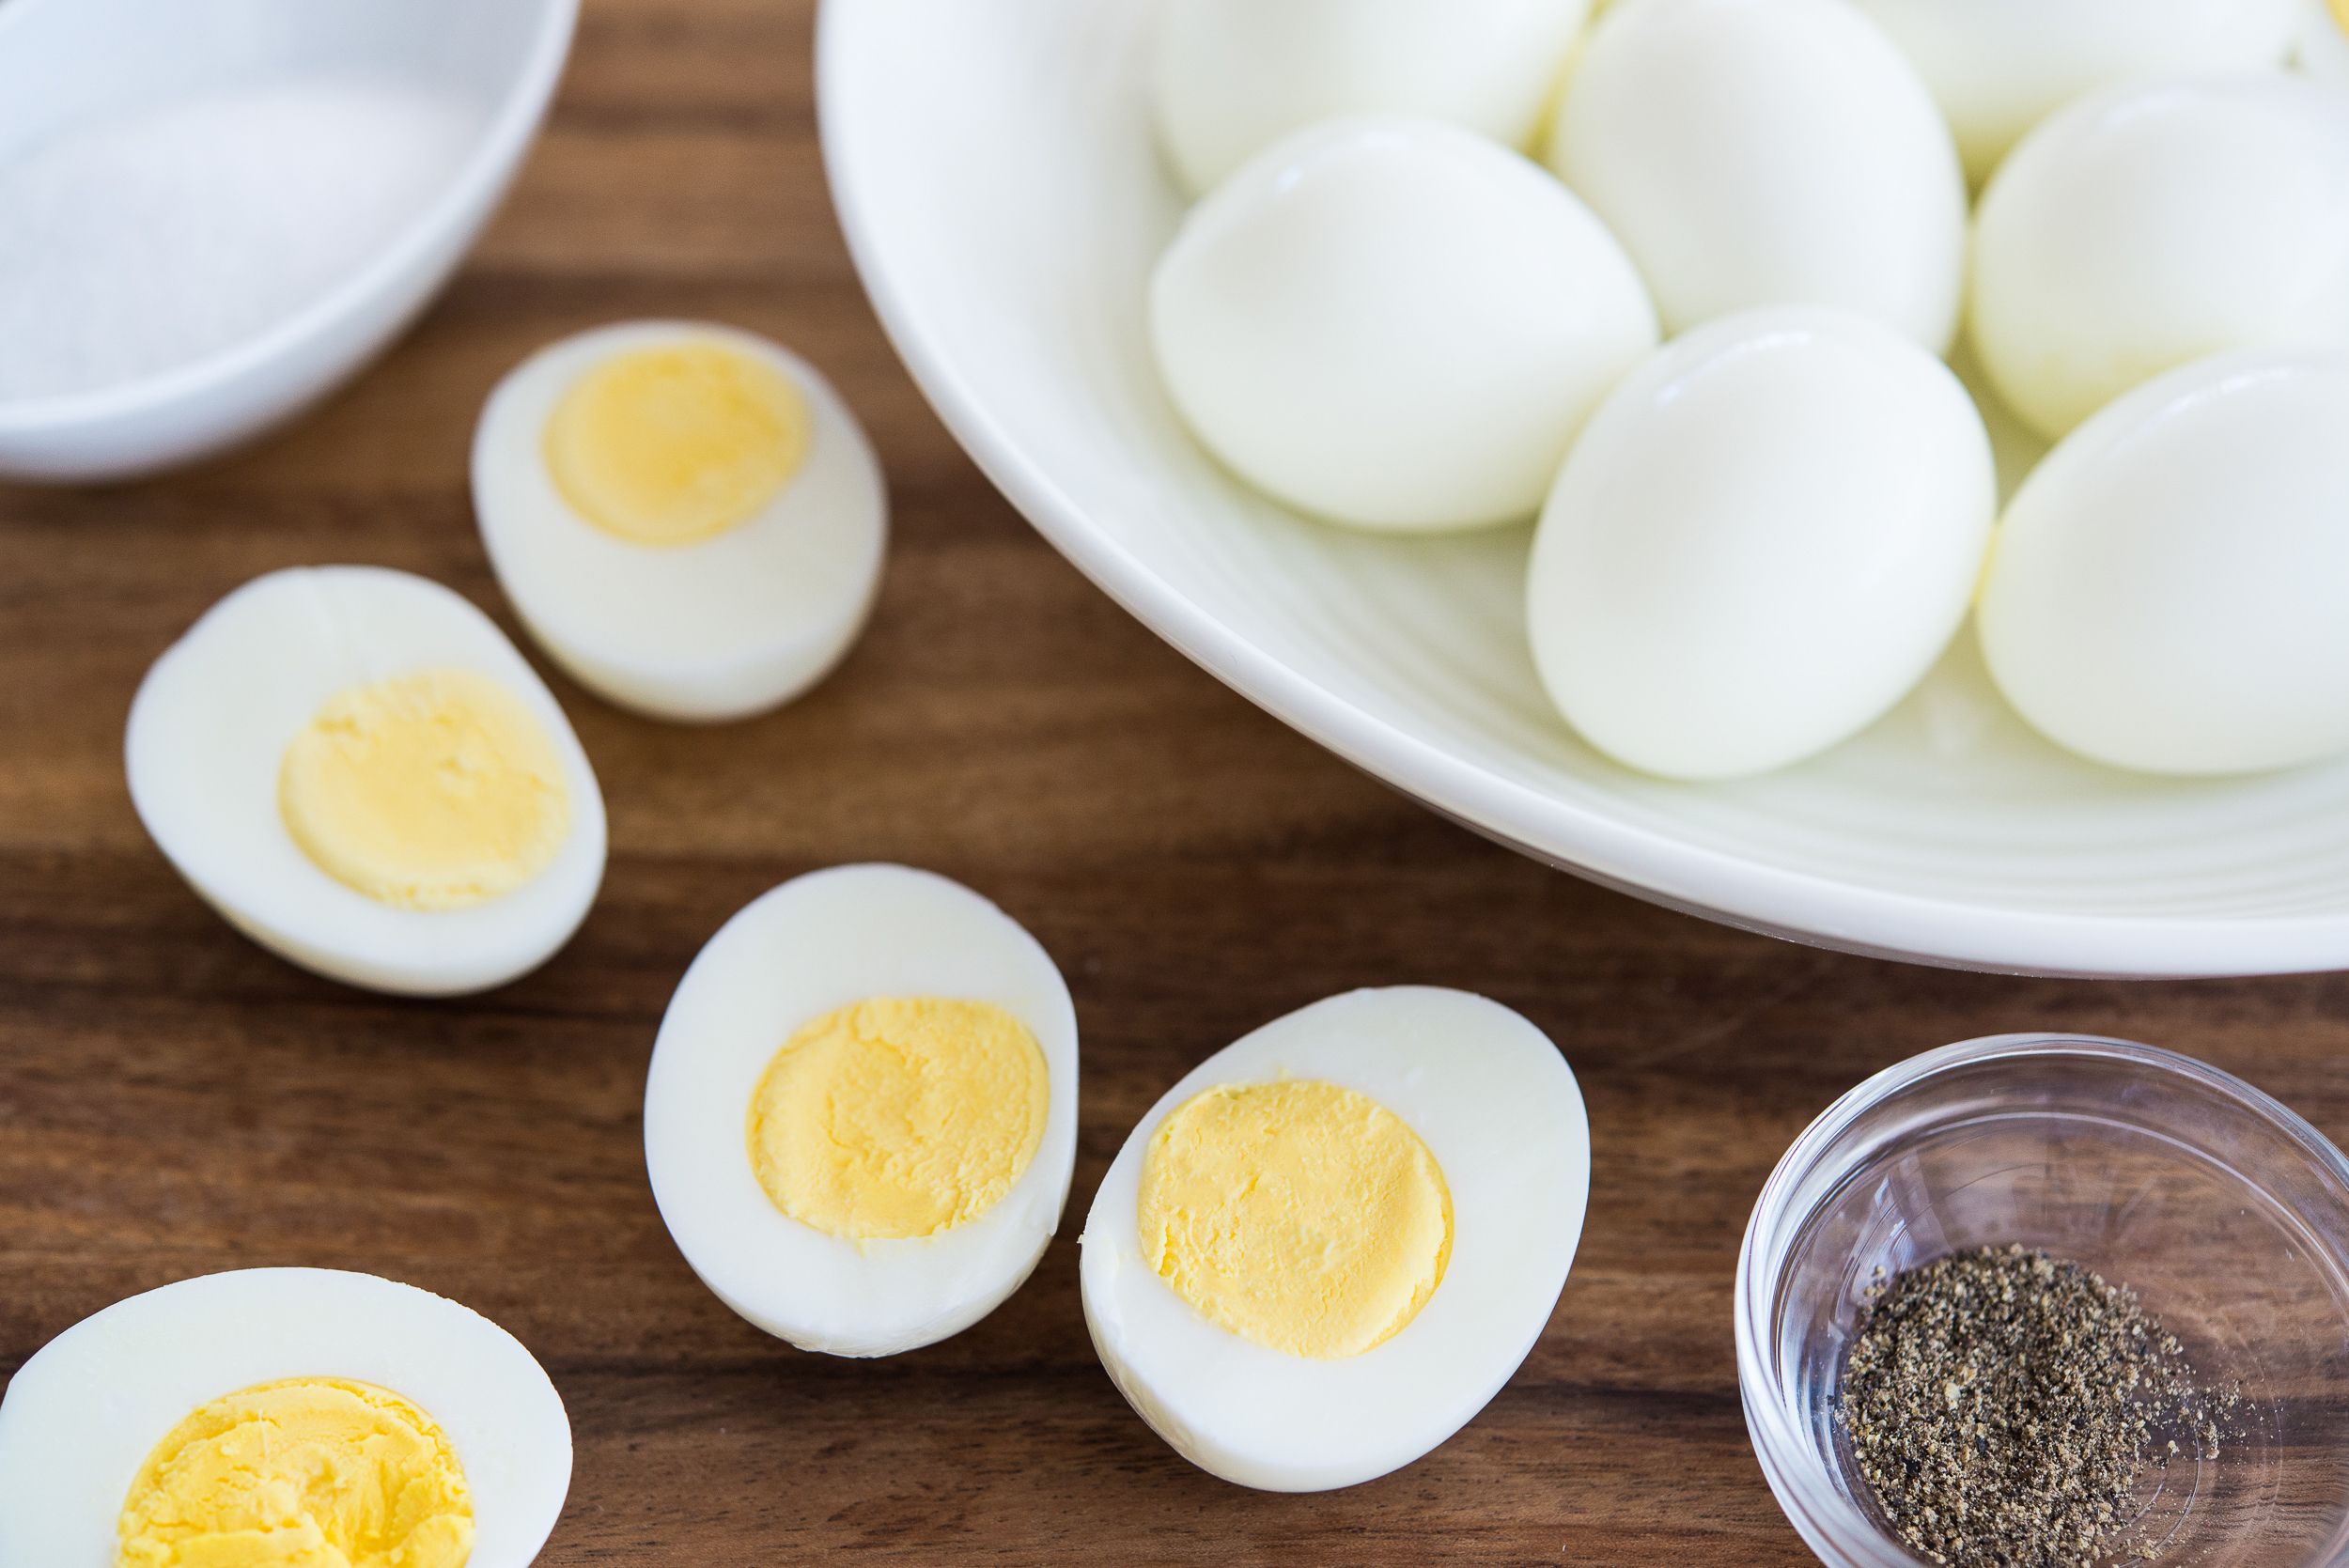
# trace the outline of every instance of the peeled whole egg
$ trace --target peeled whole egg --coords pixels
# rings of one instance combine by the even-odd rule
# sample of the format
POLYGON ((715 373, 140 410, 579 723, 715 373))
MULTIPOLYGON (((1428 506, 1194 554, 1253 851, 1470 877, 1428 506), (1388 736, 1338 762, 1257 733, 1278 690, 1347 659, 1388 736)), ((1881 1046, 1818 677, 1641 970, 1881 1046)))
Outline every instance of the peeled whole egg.
POLYGON ((506 376, 486 404, 474 439, 472 472, 475 514, 497 580, 533 636, 573 677, 613 702, 655 717, 707 722, 741 718, 788 702, 831 672, 865 624, 879 588, 887 534, 887 499, 879 464, 850 410, 814 366, 760 335, 701 322, 633 321, 586 331, 542 349, 506 376))
POLYGON ((2282 73, 2120 88, 2068 106, 2023 139, 1985 192, 1978 212, 1970 330, 1978 358, 2003 400, 2043 435, 2056 439, 2134 385, 2197 358, 2235 349, 2349 346, 2349 98, 2282 73))
POLYGON ((1278 500, 1330 520, 1378 530, 1446 530, 1505 522, 1532 512, 1587 411, 1656 341, 1656 321, 1638 274, 1608 231, 1577 199, 1528 161, 1468 132, 1434 120, 1371 118, 1325 123, 1275 145, 1195 207, 1155 269, 1147 303, 1150 336, 1167 390, 1190 427, 1228 467, 1278 500))
POLYGON ((1610 8, 1588 38, 1556 116, 1548 161, 1616 234, 1645 277, 1668 336, 1735 311, 1775 304, 1817 303, 1872 317, 1937 353, 1950 346, 1958 319, 1966 250, 1966 191, 1948 129, 1921 80, 1882 33, 1843 0, 1645 0, 1610 8))
POLYGON ((1680 780, 1725 779, 1784 767, 1843 740, 1883 714, 1923 676, 1962 622, 1983 561, 1997 504, 1992 448, 1977 408, 1948 367, 1909 340, 1866 318, 1803 306, 1726 317, 1674 340, 1626 379, 1594 417, 1561 473, 1536 530, 1526 601, 1539 676, 1563 716, 1593 746, 1632 768, 1680 780))
POLYGON ((1193 195, 1204 194, 1265 147, 1317 120, 1361 114, 1423 115, 1451 121, 1514 148, 1529 145, 1589 9, 1589 0, 1162 0, 1154 42, 1150 87, 1161 141, 1182 180, 1193 195))
MULTIPOLYGON (((260 1528, 296 1544, 332 1506, 338 1478, 333 1466, 304 1464, 305 1448, 326 1454, 336 1419, 370 1467, 351 1467, 353 1482, 397 1479, 404 1459, 417 1483, 440 1482, 450 1512, 469 1517, 470 1530, 415 1507, 412 1495, 346 1498, 357 1518, 382 1507, 381 1533, 412 1522, 413 1539, 373 1543, 420 1565, 467 1560, 475 1568, 521 1568, 537 1556, 559 1518, 571 1478, 572 1436, 560 1396, 530 1352, 488 1318, 428 1292, 365 1274, 305 1268, 258 1268, 187 1279, 117 1303, 66 1330, 18 1369, 0 1402, 0 1562, 44 1568, 118 1568, 131 1561, 261 1561, 239 1547, 238 1534, 260 1528), (255 1421, 242 1439, 217 1414, 252 1392, 310 1402, 297 1423, 255 1421), (135 1556, 118 1556, 118 1525, 135 1511, 149 1526, 135 1556), (350 1395, 356 1385, 406 1418, 380 1420, 350 1395), (165 1443, 182 1456, 176 1467, 156 1465, 165 1443), (137 1509, 142 1492, 169 1505, 137 1509), (266 1473, 273 1461, 293 1467, 279 1478, 266 1473), (156 1556, 178 1545, 188 1557, 156 1556)), ((344 1561, 330 1516, 327 1542, 301 1562, 344 1561)))
POLYGON ((2115 767, 2171 774, 2220 774, 2286 768, 2349 751, 2349 465, 2341 459, 2349 418, 2349 354, 2225 355, 2171 372, 2133 391, 2086 422, 2046 458, 2010 502, 1986 574, 1977 618, 1982 648, 1993 678, 2015 707, 2044 735, 2077 753, 2115 767))
POLYGON ((1078 1059, 1074 1011, 1060 972, 1041 945, 992 902, 941 877, 897 865, 860 864, 805 874, 754 900, 709 939, 678 986, 659 1031, 645 1096, 646 1159, 659 1210, 686 1260, 720 1300, 758 1327, 802 1348, 855 1358, 892 1355, 957 1334, 1003 1302, 1032 1272, 1056 1229, 1074 1169, 1078 1059))
POLYGON ((2295 35, 2300 0, 1857 0, 1917 65, 1950 120, 1970 178, 1980 183, 2030 128, 2068 101, 2108 86, 2188 73, 2248 70, 2280 66, 2295 35))
POLYGON ((1085 1319, 1105 1369, 1139 1415, 1188 1461, 1237 1484, 1280 1491, 1323 1490, 1364 1482, 1419 1459, 1471 1421, 1516 1372, 1545 1328, 1566 1278, 1587 1210, 1591 1144, 1576 1079, 1549 1038, 1521 1016, 1483 997, 1438 987, 1399 986, 1332 996, 1268 1023, 1209 1057, 1156 1103, 1120 1150, 1099 1187, 1081 1236, 1081 1276, 1085 1319))
POLYGON ((148 671, 131 707, 125 747, 129 791, 141 820, 176 871, 236 928, 290 961, 333 979, 391 992, 445 996, 498 986, 537 966, 566 942, 588 912, 605 868, 606 828, 602 798, 585 753, 552 694, 489 617, 456 592, 409 573, 363 566, 272 571, 238 588, 206 613, 148 671))

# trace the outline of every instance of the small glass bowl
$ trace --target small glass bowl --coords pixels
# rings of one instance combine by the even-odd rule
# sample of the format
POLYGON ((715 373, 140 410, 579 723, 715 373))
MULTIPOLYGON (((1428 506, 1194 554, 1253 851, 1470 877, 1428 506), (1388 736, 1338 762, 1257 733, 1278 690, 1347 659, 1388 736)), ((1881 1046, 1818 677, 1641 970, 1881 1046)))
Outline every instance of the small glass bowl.
POLYGON ((1907 1568, 1921 1560, 1901 1545, 1855 1465, 1832 1400, 1871 1284, 1950 1251, 2017 1243, 2078 1262, 2128 1287, 2184 1345, 2204 1386, 2238 1389, 2244 1399, 2213 1459, 2188 1452, 2151 1470, 2139 1490, 2138 1517, 2116 1540, 2115 1560, 2222 1568, 2286 1568, 2349 1563, 2349 1160, 2303 1119, 2252 1086, 2190 1059, 2148 1046, 2095 1037, 2005 1035, 1948 1046, 1884 1071, 1844 1095, 1801 1135, 1766 1184, 1745 1235, 1735 1297, 1740 1389, 1750 1438, 1773 1493, 1803 1538, 1830 1568, 1907 1568))

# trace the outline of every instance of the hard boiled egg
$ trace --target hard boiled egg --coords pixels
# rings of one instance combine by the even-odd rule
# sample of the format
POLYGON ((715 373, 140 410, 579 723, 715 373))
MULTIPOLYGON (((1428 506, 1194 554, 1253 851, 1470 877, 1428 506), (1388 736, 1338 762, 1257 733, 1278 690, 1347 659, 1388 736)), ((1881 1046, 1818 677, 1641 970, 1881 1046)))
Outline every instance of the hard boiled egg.
POLYGON ((1081 1243, 1084 1315, 1105 1368, 1142 1418, 1185 1458, 1229 1482, 1275 1491, 1312 1491, 1362 1483, 1420 1458, 1470 1421, 1506 1383, 1543 1331, 1565 1280, 1585 1216, 1591 1157, 1584 1108, 1573 1075, 1548 1038, 1513 1010, 1462 991, 1410 986, 1347 992, 1274 1020, 1210 1057, 1158 1101, 1119 1152, 1097 1191, 1081 1243))
POLYGON ((1911 58, 1926 79, 1953 127, 1969 176, 1980 182, 2031 127, 2074 98, 2110 85, 2186 73, 2244 70, 2279 66, 2293 39, 2300 0, 1857 0, 1911 58))
POLYGON ((132 804, 160 848, 190 885, 241 931, 292 961, 332 978, 397 993, 450 994, 497 986, 538 965, 565 942, 585 916, 601 879, 607 845, 603 803, 585 753, 552 695, 489 617, 453 591, 404 572, 356 566, 273 571, 237 589, 210 610, 150 668, 132 706, 125 746, 132 804))
POLYGON ((1610 9, 1592 32, 1556 118, 1549 163, 1614 231, 1644 274, 1668 334, 1740 309, 1781 303, 1821 303, 1870 316, 1937 352, 1948 348, 1957 323, 1965 257, 1966 191, 1949 132, 1925 86, 1901 54, 1844 0, 1644 0, 1610 9))
POLYGON ((957 1333, 993 1310, 1026 1280, 1056 1228, 1073 1172, 1078 1058, 1074 1011, 1059 971, 1038 942, 993 904, 944 877, 895 865, 866 863, 813 873, 786 883, 745 907, 708 941, 679 985, 658 1033, 646 1096, 646 1156, 656 1201, 687 1262, 726 1305, 759 1327, 803 1348, 867 1358, 911 1349, 957 1333))
POLYGON ((2192 359, 2232 349, 2349 344, 2349 99, 2283 73, 2123 88, 2071 105, 2024 138, 1983 194, 1978 218, 1970 331, 1978 357, 2003 399, 2042 434, 2057 438, 2130 387, 2192 359))
POLYGON ((1317 120, 1365 113, 1418 114, 1443 118, 1514 147, 1529 144, 1589 8, 1589 0, 1164 0, 1159 13, 1150 83, 1161 140, 1181 179, 1194 194, 1206 192, 1271 143, 1317 120))
POLYGON ((2215 774, 2288 767, 2349 751, 2349 464, 2341 460, 2349 416, 2349 354, 2224 356, 2167 374, 2129 394, 2081 426, 2044 460, 2009 504, 1978 611, 1982 648, 1997 684, 2028 721, 2059 744, 2113 766, 2165 773, 2215 774))
POLYGON ((366 1274, 269 1267, 186 1280, 120 1302, 69 1328, 18 1369, 0 1403, 0 1562, 41 1568, 179 1568, 179 1564, 348 1563, 350 1568, 520 1568, 536 1558, 558 1519, 570 1480, 572 1437, 561 1398, 529 1351, 496 1325, 451 1300, 366 1274))
POLYGON ((1589 408, 1656 340, 1657 323, 1637 273, 1602 224, 1532 163, 1472 133, 1433 120, 1374 118, 1331 122, 1276 144, 1196 207, 1158 264, 1149 290, 1149 331, 1161 374, 1177 409, 1206 446, 1243 477, 1285 503, 1330 520, 1380 530, 1448 530, 1506 521, 1532 513, 1589 408))
POLYGON ((1800 307, 1725 318, 1675 340, 1626 380, 1593 419, 1560 474, 1536 531, 1527 593, 1532 649, 1542 680, 1566 720, 1597 749, 1636 768, 1693 781, 1751 774, 1793 763, 1853 735, 1895 704, 1932 665, 1965 616, 1998 504, 1991 444, 1975 405, 1948 367, 1906 338, 1862 318, 1800 307))
POLYGON ((879 586, 888 524, 880 467, 854 417, 826 380, 806 362, 755 334, 702 323, 646 320, 602 327, 552 344, 510 372, 488 401, 476 430, 472 462, 475 512, 496 576, 530 632, 575 678, 613 701, 658 717, 699 721, 731 720, 772 707, 801 693, 834 667, 865 622, 879 586))

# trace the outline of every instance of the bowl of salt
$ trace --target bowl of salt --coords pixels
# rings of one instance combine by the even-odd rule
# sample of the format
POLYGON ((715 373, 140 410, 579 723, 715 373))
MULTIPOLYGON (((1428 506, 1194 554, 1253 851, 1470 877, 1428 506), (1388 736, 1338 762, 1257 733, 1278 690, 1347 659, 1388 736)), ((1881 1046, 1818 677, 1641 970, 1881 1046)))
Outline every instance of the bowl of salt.
POLYGON ((197 458, 252 436, 321 398, 385 347, 443 285, 491 214, 529 148, 561 74, 577 15, 571 0, 0 0, 0 476, 56 482, 125 478, 197 458))

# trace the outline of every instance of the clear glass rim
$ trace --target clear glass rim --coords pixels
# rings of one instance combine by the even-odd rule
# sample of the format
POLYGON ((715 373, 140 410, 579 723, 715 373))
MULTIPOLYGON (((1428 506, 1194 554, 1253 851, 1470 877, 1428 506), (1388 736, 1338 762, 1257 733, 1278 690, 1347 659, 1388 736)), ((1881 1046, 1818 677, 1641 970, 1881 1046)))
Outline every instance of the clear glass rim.
MULTIPOLYGON (((2151 1073, 2182 1079, 2235 1103, 2287 1138, 2329 1181, 2337 1201, 2349 1190, 2349 1158, 2307 1120, 2262 1090, 2231 1074, 2172 1050, 2121 1039, 2083 1034, 2014 1033, 1972 1039, 1938 1048, 1886 1068, 1843 1094, 1807 1126, 1776 1166, 1757 1199, 1741 1247, 1735 1290, 1735 1333, 1741 1401, 1751 1444, 1773 1493, 1797 1530, 1825 1561, 1855 1568, 1911 1568, 1920 1560, 1889 1538, 1842 1495, 1788 1414, 1769 1342, 1784 1248, 1807 1216, 1794 1212, 1794 1199, 1833 1141, 1871 1109, 1931 1078, 1987 1062, 2038 1056, 2066 1056, 2131 1065, 2151 1073)), ((2326 1568, 2349 1563, 2349 1551, 2334 1550, 2321 1560, 2326 1568)), ((2349 1258, 2336 1250, 2334 1264, 2349 1276, 2349 1258)))

